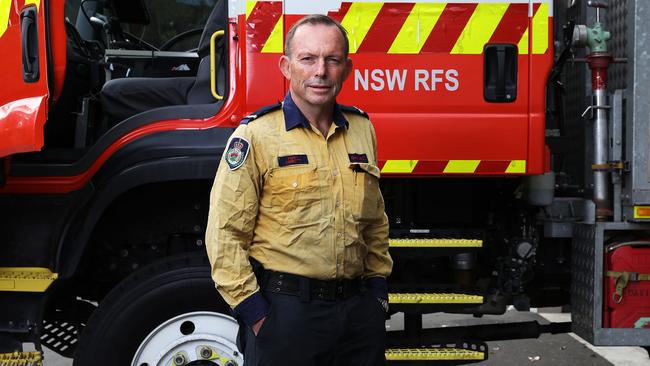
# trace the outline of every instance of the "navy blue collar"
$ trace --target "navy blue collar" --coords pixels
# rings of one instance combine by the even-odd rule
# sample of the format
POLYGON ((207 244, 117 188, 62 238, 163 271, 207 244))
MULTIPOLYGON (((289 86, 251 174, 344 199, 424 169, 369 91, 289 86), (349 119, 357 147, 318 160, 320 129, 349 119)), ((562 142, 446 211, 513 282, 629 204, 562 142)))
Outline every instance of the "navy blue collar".
MULTIPOLYGON (((308 128, 310 127, 310 123, 294 102, 289 91, 285 97, 282 108, 283 108, 286 130, 288 131, 298 126, 308 128)), ((333 118, 335 126, 348 129, 349 123, 344 116, 338 103, 336 103, 334 107, 333 118)))

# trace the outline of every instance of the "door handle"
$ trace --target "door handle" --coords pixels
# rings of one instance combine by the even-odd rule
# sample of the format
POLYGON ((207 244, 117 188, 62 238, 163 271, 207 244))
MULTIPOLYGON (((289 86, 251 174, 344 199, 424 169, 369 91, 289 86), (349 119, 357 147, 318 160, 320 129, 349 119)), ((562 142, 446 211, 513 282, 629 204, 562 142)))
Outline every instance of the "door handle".
POLYGON ((37 12, 36 7, 30 7, 23 10, 21 14, 21 46, 22 52, 23 80, 26 82, 35 82, 39 80, 39 58, 38 35, 37 12))
POLYGON ((517 95, 518 53, 517 46, 510 44, 491 44, 484 47, 484 98, 487 102, 500 103, 515 102, 517 95))

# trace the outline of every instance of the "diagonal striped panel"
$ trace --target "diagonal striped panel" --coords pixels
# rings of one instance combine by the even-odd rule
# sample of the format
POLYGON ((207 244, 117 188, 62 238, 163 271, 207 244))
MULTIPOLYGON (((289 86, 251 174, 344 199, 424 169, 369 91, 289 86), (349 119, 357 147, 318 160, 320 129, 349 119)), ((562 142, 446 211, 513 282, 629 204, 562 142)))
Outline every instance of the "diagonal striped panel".
POLYGON ((280 17, 276 23, 269 37, 265 43, 261 51, 263 53, 283 53, 284 32, 283 25, 283 17, 280 17))
POLYGON ((391 46, 392 42, 396 37, 405 21, 413 12, 414 3, 385 3, 368 32, 364 41, 359 48, 357 52, 375 52, 386 53, 391 46))
POLYGON ((443 11, 421 50, 421 52, 443 52, 448 53, 453 47, 472 15, 477 6, 475 3, 461 3, 455 4, 451 3, 446 5, 443 11))
POLYGON ((392 54, 418 54, 422 49, 426 41, 429 37, 434 27, 438 21, 445 8, 446 4, 442 3, 416 3, 393 42, 388 52, 392 54))
POLYGON ((549 37, 548 20, 548 3, 541 3, 534 16, 532 22, 532 54, 545 54, 548 48, 549 37))
MULTIPOLYGON (((262 51, 270 37, 277 24, 280 20, 282 16, 282 7, 283 3, 280 1, 258 1, 251 5, 247 5, 247 12, 249 12, 246 23, 246 35, 247 49, 251 52, 258 52, 262 51)), ((282 29, 279 33, 282 34, 282 29)))
POLYGON ((348 2, 342 2, 338 11, 332 11, 328 12, 328 16, 336 20, 340 23, 341 23, 343 19, 349 10, 351 6, 352 3, 348 2))
POLYGON ((511 161, 507 168, 506 167, 505 173, 510 174, 521 174, 526 173, 526 161, 524 160, 515 160, 511 161))
POLYGON ((363 42, 370 28, 374 22, 382 7, 383 3, 375 2, 370 2, 366 3, 352 3, 341 23, 348 33, 348 37, 350 45, 350 54, 355 54, 363 42))
POLYGON ((257 1, 246 1, 246 19, 248 20, 249 17, 255 7, 257 3, 257 1))
POLYGON ((4 34, 8 26, 9 20, 9 15, 11 10, 11 6, 12 0, 0 0, 0 38, 4 34))
POLYGON ((451 51, 452 54, 481 54, 485 45, 489 40, 499 24, 508 7, 508 3, 479 3, 451 51))
POLYGON ((479 160, 450 160, 442 173, 450 174, 449 173, 455 174, 453 173, 474 173, 481 161, 479 160))
POLYGON ((384 165, 381 170, 382 173, 411 173, 419 161, 415 160, 388 160, 384 165))
POLYGON ((510 4, 494 32, 488 43, 500 43, 517 44, 528 27, 528 4, 510 4))
POLYGON ((528 54, 529 52, 529 32, 527 27, 517 45, 518 47, 518 53, 521 54, 528 54))

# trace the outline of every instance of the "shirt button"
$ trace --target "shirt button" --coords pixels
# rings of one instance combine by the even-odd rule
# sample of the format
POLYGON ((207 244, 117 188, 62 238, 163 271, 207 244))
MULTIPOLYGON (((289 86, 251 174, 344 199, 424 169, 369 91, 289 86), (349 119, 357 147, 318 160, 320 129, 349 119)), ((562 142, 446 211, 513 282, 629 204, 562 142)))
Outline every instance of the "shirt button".
POLYGON ((295 188, 299 185, 298 184, 297 182, 293 182, 292 185, 293 188, 295 188))
POLYGON ((338 232, 340 233, 337 233, 337 237, 340 237, 338 238, 342 237, 342 233, 338 232))
POLYGON ((340 202, 338 201, 336 201, 335 206, 337 208, 341 207, 340 206, 340 202))
POLYGON ((333 176, 337 176, 338 175, 338 171, 336 170, 334 170, 332 174, 333 176))

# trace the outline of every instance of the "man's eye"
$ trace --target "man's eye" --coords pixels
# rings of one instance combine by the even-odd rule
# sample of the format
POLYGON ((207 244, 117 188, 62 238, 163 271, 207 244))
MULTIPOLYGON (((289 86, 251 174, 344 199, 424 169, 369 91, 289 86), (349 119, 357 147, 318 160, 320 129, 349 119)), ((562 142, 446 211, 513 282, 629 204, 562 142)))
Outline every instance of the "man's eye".
POLYGON ((307 56, 300 58, 300 61, 306 62, 310 62, 314 60, 314 58, 310 56, 307 56))
POLYGON ((333 64, 337 65, 341 63, 341 61, 339 59, 335 58, 327 58, 326 61, 327 62, 331 64, 333 64))

